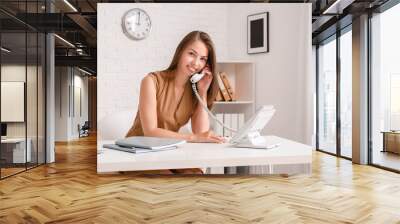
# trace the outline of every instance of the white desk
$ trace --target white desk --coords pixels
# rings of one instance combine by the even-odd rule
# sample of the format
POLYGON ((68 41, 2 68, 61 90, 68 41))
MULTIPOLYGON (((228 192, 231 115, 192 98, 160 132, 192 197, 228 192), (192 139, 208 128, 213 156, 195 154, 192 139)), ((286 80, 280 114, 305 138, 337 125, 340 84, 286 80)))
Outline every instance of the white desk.
POLYGON ((26 138, 28 143, 25 152, 25 138, 8 138, 4 139, 1 139, 2 148, 3 147, 8 147, 9 144, 12 148, 13 149, 5 148, 1 151, 12 150, 12 154, 13 160, 12 158, 12 163, 25 163, 26 157, 28 162, 32 161, 31 160, 31 145, 32 143, 30 138, 26 138))
POLYGON ((187 143, 174 150, 163 151, 151 153, 146 153, 136 154, 109 149, 102 148, 102 144, 112 144, 114 141, 108 141, 98 142, 97 169, 97 173, 102 173, 122 171, 131 171, 190 168, 206 168, 206 174, 223 174, 224 172, 229 174, 233 167, 250 166, 248 174, 282 174, 311 173, 312 151, 313 147, 275 136, 265 136, 269 144, 279 143, 281 146, 271 149, 260 149, 234 148, 226 144, 198 143, 187 143), (227 169, 223 167, 231 167, 227 169))

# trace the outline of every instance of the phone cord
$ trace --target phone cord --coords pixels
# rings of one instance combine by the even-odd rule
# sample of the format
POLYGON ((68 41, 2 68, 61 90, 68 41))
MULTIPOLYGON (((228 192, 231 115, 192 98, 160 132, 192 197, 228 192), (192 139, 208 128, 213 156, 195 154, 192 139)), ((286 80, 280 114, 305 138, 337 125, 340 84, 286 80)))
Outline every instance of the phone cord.
POLYGON ((237 132, 237 130, 233 129, 232 128, 227 126, 222 122, 215 117, 215 116, 208 108, 202 100, 198 93, 196 85, 196 83, 193 83, 192 86, 192 88, 196 96, 204 110, 218 123, 224 128, 232 132, 237 132))

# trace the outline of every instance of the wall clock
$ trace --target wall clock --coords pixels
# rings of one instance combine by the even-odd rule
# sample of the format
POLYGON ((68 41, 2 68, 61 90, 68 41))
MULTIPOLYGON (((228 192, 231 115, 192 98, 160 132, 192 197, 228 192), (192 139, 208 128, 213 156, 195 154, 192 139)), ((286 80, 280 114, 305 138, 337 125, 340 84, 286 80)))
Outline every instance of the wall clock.
POLYGON ((149 34, 151 30, 151 20, 148 14, 143 10, 139 8, 134 8, 126 12, 122 18, 122 27, 124 32, 130 39, 137 40, 141 40, 146 38, 149 34))

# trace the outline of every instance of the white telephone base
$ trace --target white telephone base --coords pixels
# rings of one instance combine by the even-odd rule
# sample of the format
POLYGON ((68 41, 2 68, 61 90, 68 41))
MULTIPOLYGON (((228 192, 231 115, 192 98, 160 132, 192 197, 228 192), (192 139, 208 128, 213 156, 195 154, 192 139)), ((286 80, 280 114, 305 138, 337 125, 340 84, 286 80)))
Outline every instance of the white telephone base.
POLYGON ((254 131, 254 132, 249 133, 238 141, 237 142, 233 142, 233 146, 236 147, 243 148, 247 148, 266 149, 274 148, 280 145, 278 144, 268 145, 266 140, 263 136, 262 137, 258 131, 254 131))

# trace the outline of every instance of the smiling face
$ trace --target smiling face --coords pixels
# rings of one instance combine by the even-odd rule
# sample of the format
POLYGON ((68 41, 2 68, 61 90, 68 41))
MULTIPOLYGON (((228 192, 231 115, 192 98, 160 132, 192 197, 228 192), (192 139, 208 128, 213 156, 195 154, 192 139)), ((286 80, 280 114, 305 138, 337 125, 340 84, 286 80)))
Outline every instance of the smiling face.
POLYGON ((178 73, 183 74, 188 77, 195 73, 199 73, 207 64, 208 56, 208 50, 206 46, 202 41, 198 40, 195 41, 187 45, 185 49, 183 50, 180 58, 178 64, 178 73))
POLYGON ((189 79, 192 74, 200 72, 207 64, 208 68, 208 71, 212 74, 213 78, 210 87, 207 92, 207 105, 210 110, 214 102, 216 96, 219 90, 219 87, 215 77, 217 74, 215 70, 216 68, 216 55, 215 48, 210 36, 206 33, 201 31, 192 31, 185 36, 180 42, 176 48, 175 53, 171 62, 167 69, 163 70, 169 72, 173 72, 178 75, 182 76, 182 78, 189 79))

